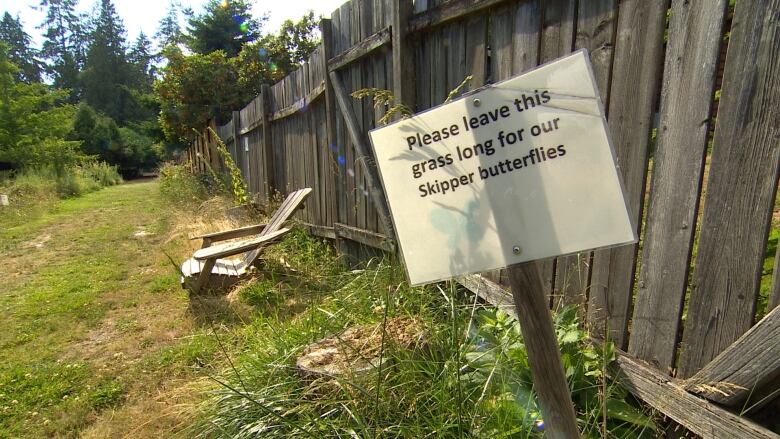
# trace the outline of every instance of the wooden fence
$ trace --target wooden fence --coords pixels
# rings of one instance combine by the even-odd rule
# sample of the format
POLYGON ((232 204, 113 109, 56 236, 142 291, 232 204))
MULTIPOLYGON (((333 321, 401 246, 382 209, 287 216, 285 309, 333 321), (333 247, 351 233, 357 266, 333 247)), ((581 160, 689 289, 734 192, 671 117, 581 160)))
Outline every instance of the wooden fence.
MULTIPOLYGON (((335 239, 344 251, 360 258, 395 249, 392 230, 386 220, 387 209, 367 144, 367 131, 374 128, 385 110, 348 96, 349 92, 370 87, 390 90, 417 112, 439 104, 468 74, 473 76, 468 89, 501 80, 580 48, 588 48, 604 104, 632 215, 638 224, 641 244, 562 257, 542 263, 544 281, 553 305, 580 303, 594 337, 610 337, 622 351, 619 372, 630 391, 703 437, 778 437, 767 430, 729 410, 755 412, 774 399, 780 387, 780 284, 777 262, 769 296, 758 299, 777 187, 780 135, 780 0, 740 0, 731 16, 727 0, 531 0, 519 1, 497 0, 351 0, 322 22, 323 43, 300 69, 264 91, 216 132, 226 143, 258 201, 265 202, 273 191, 283 192, 307 186, 316 190, 301 217, 314 234, 335 239), (723 70, 720 100, 714 99, 719 68, 723 70), (713 122, 714 102, 718 104, 717 123, 713 122)), ((462 283, 494 304, 511 304, 504 271, 463 278, 462 283)), ((218 164, 207 132, 187 152, 194 170, 218 164)))

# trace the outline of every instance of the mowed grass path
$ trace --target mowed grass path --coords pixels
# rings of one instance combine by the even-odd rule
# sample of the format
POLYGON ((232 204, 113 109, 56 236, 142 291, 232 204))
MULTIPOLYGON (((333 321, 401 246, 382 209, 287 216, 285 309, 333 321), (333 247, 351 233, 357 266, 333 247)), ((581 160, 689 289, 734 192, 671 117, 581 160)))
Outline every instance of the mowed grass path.
POLYGON ((186 408, 195 397, 189 387, 201 377, 216 349, 207 328, 198 327, 186 294, 178 285, 178 276, 166 253, 178 262, 189 250, 183 238, 170 239, 170 229, 175 212, 159 195, 156 180, 107 188, 80 198, 61 201, 51 211, 26 222, 0 223, 0 418, 0 437, 171 437, 188 424, 186 408))

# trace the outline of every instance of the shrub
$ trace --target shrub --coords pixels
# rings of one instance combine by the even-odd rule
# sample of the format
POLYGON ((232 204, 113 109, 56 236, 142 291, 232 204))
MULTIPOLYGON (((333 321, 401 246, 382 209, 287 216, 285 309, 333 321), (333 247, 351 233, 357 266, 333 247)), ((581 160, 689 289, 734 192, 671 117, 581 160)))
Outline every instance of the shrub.
POLYGON ((160 169, 160 190, 162 195, 170 201, 182 204, 195 203, 203 201, 208 198, 212 184, 209 179, 205 174, 196 175, 190 172, 185 165, 164 164, 160 169))

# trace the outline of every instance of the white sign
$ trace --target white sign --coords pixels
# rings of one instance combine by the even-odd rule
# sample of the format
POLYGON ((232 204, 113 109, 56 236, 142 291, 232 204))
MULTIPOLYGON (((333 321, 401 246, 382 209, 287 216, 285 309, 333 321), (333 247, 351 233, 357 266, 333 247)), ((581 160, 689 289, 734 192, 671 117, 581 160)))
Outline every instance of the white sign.
POLYGON ((590 249, 636 242, 635 229, 629 215, 607 130, 606 122, 586 51, 582 50, 450 103, 372 131, 370 137, 410 282, 415 285, 503 267, 517 263, 568 254, 590 249))

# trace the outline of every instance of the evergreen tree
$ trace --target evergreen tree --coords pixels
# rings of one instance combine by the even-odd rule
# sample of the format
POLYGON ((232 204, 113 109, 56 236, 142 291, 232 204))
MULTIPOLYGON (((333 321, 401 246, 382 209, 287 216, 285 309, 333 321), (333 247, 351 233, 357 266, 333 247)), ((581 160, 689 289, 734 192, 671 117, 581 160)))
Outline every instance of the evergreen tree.
POLYGON ((173 0, 169 4, 169 8, 167 14, 160 20, 158 30, 154 36, 158 43, 159 48, 163 49, 168 46, 172 45, 176 46, 183 42, 183 34, 179 22, 179 15, 181 7, 180 2, 173 0))
POLYGON ((7 11, 0 22, 0 41, 5 42, 8 48, 8 59, 19 68, 16 78, 17 80, 28 83, 41 82, 41 77, 42 67, 41 63, 37 58, 37 52, 31 46, 31 37, 23 30, 23 26, 18 16, 14 19, 7 11))
POLYGON ((207 54, 221 49, 229 57, 236 57, 244 44, 254 41, 258 38, 262 21, 252 18, 250 10, 250 3, 245 0, 209 0, 205 7, 205 11, 202 15, 192 16, 188 19, 188 34, 184 39, 191 50, 199 54, 207 54))
POLYGON ((40 6, 47 9, 46 16, 39 28, 45 30, 44 35, 45 39, 41 52, 44 59, 48 60, 47 72, 52 76, 55 87, 69 89, 71 90, 70 102, 76 102, 80 93, 78 85, 78 77, 81 66, 77 48, 83 45, 82 25, 79 17, 74 11, 77 0, 42 0, 40 6))
POLYGON ((106 114, 121 125, 137 110, 137 105, 130 91, 130 87, 132 79, 131 67, 127 61, 125 53, 125 30, 111 0, 101 0, 99 13, 93 23, 93 28, 84 71, 81 76, 84 93, 84 100, 96 110, 106 114))
POLYGON ((132 83, 133 87, 144 93, 151 92, 152 84, 154 79, 155 67, 152 62, 154 58, 152 51, 152 43, 143 32, 140 32, 136 40, 128 53, 127 58, 132 67, 133 72, 132 83))

